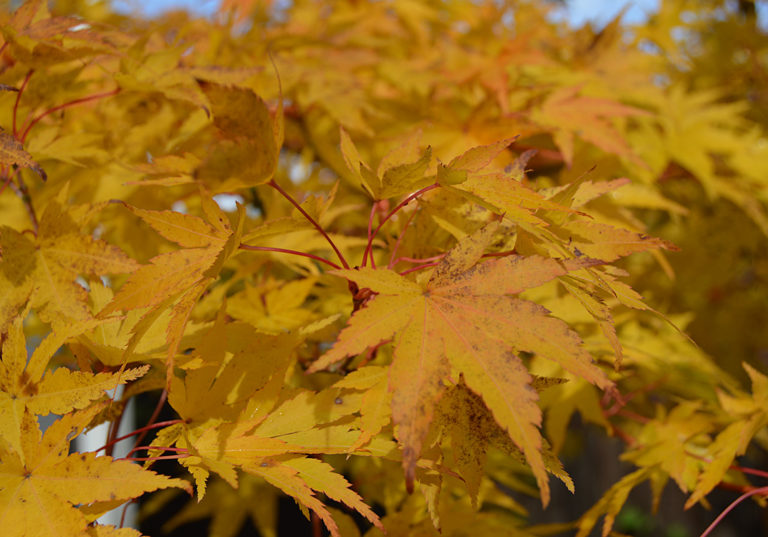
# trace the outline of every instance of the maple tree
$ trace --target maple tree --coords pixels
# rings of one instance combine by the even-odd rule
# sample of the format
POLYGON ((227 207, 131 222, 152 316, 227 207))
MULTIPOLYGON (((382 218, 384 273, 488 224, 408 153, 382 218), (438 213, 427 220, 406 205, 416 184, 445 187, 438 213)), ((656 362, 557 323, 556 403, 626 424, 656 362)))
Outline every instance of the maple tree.
POLYGON ((188 504, 164 525, 169 531, 190 520, 211 517, 210 535, 234 536, 248 517, 264 536, 277 535, 276 502, 280 494, 293 498, 304 514, 336 535, 537 535, 562 533, 609 535, 631 491, 648 480, 656 506, 669 482, 689 497, 685 508, 704 503, 716 486, 735 492, 731 509, 750 496, 762 503, 768 470, 741 465, 738 457, 763 453, 768 445, 768 377, 765 373, 767 148, 764 56, 768 43, 746 1, 740 11, 714 0, 694 10, 683 0, 667 0, 645 26, 568 29, 537 2, 416 1, 348 2, 225 0, 213 20, 175 12, 152 21, 116 14, 108 5, 81 0, 28 0, 2 12, 0 62, 0 514, 5 535, 133 536, 139 531, 98 524, 99 515, 163 488, 145 507, 162 513, 167 498, 187 492, 188 504), (621 459, 635 466, 577 519, 550 526, 530 524, 520 498, 533 495, 546 507, 556 486, 581 494, 560 459, 574 436, 574 416, 624 443, 621 459), (128 435, 137 445, 123 458, 112 457, 126 404, 145 393, 158 396, 152 416, 128 435), (110 422, 109 441, 96 452, 70 454, 70 444, 84 429, 110 422), (173 476, 153 471, 157 461, 174 461, 173 476), (54 422, 43 431, 37 418, 51 414, 54 422))

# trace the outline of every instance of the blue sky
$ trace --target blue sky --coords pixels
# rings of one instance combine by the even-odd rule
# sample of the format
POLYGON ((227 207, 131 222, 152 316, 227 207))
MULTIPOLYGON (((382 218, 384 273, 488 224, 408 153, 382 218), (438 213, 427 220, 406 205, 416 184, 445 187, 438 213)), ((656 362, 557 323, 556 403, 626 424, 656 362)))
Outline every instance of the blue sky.
POLYGON ((657 10, 659 6, 659 0, 568 0, 567 12, 564 16, 569 19, 573 26, 580 26, 587 22, 593 22, 599 27, 612 20, 625 6, 629 6, 622 20, 629 23, 640 23, 646 20, 649 14, 657 10))
MULTIPOLYGON (((580 26, 586 22, 592 22, 600 26, 613 18, 625 5, 630 5, 624 17, 624 21, 633 23, 642 22, 651 13, 658 8, 659 0, 569 0, 567 13, 563 15, 575 26, 580 26)), ((177 8, 183 8, 200 15, 209 15, 215 12, 219 4, 219 0, 154 0, 150 2, 138 0, 114 0, 113 4, 122 11, 130 12, 138 8, 143 13, 149 16, 153 16, 165 10, 177 8)))

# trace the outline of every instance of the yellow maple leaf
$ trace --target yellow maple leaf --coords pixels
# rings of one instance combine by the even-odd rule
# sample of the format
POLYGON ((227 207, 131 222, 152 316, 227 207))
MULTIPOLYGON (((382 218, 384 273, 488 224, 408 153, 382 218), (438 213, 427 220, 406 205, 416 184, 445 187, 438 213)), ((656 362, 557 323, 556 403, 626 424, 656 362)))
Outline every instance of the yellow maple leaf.
POLYGON ((732 397, 723 393, 718 393, 722 406, 730 415, 739 417, 718 434, 707 450, 707 457, 712 461, 705 463, 692 495, 686 502, 685 507, 688 508, 700 501, 722 481, 736 457, 744 454, 754 436, 768 424, 768 377, 745 363, 743 365, 752 383, 752 395, 744 394, 739 397, 732 397))
POLYGON ((204 183, 208 189, 214 192, 224 192, 265 183, 271 179, 277 167, 279 151, 279 141, 270 112, 263 100, 250 89, 228 87, 209 82, 200 82, 201 88, 212 105, 213 120, 219 139, 207 152, 205 159, 195 172, 195 177, 204 183))
POLYGON ((151 308, 152 315, 147 314, 134 328, 134 335, 126 348, 124 355, 126 361, 145 331, 149 330, 157 316, 173 304, 166 332, 166 357, 167 379, 170 384, 175 357, 192 311, 199 299, 218 275, 224 263, 238 251, 246 217, 244 208, 238 204, 236 225, 233 230, 228 218, 212 198, 203 195, 201 202, 207 221, 195 216, 178 214, 172 211, 148 211, 127 206, 166 238, 188 248, 158 255, 132 274, 111 301, 98 314, 101 318, 117 310, 133 310, 147 307, 151 308))
MULTIPOLYGON (((317 512, 335 536, 335 522, 313 491, 319 491, 352 507, 377 525, 378 518, 349 487, 344 477, 330 471, 331 467, 313 459, 304 463, 305 454, 347 453, 360 437, 355 427, 353 415, 360 407, 361 394, 334 387, 318 392, 286 389, 284 381, 297 340, 294 336, 269 336, 258 334, 246 323, 227 323, 223 309, 213 326, 201 335, 194 352, 201 363, 199 367, 188 369, 183 379, 173 376, 170 386, 169 402, 184 420, 160 430, 150 452, 151 456, 174 444, 191 454, 179 461, 194 475, 200 500, 204 497, 209 473, 214 472, 237 489, 239 481, 238 469, 262 477, 294 497, 303 505, 317 512)), ((395 445, 382 441, 367 447, 364 453, 391 454, 395 445)))
POLYGON ((185 481, 160 475, 127 461, 117 461, 108 456, 97 457, 94 453, 69 453, 69 444, 91 421, 104 405, 93 405, 87 409, 66 415, 52 424, 43 435, 33 414, 25 413, 21 422, 22 452, 17 452, 0 441, 0 518, 3 522, 4 534, 13 537, 31 536, 56 537, 63 535, 83 537, 87 534, 88 520, 76 506, 99 501, 130 499, 159 488, 174 487, 189 489, 189 484, 185 481))
POLYGON ((126 205, 129 209, 146 222, 162 236, 180 245, 183 249, 161 254, 151 259, 149 264, 135 270, 111 301, 98 315, 103 316, 118 310, 128 310, 154 306, 195 287, 199 283, 212 277, 216 267, 234 252, 239 244, 237 231, 241 230, 245 215, 243 210, 238 211, 240 226, 233 232, 228 219, 211 198, 203 198, 203 205, 208 221, 196 216, 170 211, 150 211, 126 205))
POLYGON ((9 295, 0 296, 0 328, 5 328, 10 320, 29 298, 42 319, 55 325, 69 321, 80 321, 92 318, 86 304, 87 292, 76 280, 79 275, 97 276, 131 272, 137 269, 139 265, 118 248, 103 241, 81 233, 82 217, 76 216, 72 208, 66 209, 54 199, 46 207, 40 219, 37 238, 30 238, 8 227, 0 227, 0 290, 10 289, 9 295))
POLYGON ((568 213, 576 212, 570 208, 547 199, 515 178, 515 173, 522 174, 525 164, 516 162, 503 171, 489 171, 485 170, 494 160, 498 158, 515 139, 509 138, 490 144, 472 148, 455 158, 447 165, 439 164, 437 174, 438 183, 445 188, 458 193, 464 197, 497 213, 502 214, 516 222, 544 226, 548 224, 535 214, 538 209, 543 210, 568 213))
POLYGON ((377 515, 367 506, 356 492, 349 488, 350 484, 328 464, 313 458, 289 456, 266 460, 252 466, 246 466, 245 470, 262 477, 268 482, 279 488, 316 513, 334 537, 340 537, 338 526, 324 504, 315 497, 314 491, 320 491, 330 498, 346 505, 355 510, 380 529, 384 529, 377 515))
POLYGON ((380 161, 377 169, 374 173, 360 156, 352 140, 343 128, 341 128, 341 146, 342 155, 355 183, 364 187, 374 200, 382 200, 402 196, 429 185, 433 178, 425 175, 431 161, 432 151, 428 146, 423 152, 418 151, 417 137, 419 133, 406 137, 404 141, 389 152, 380 161))
MULTIPOLYGON (((201 366, 188 370, 183 378, 172 377, 169 403, 187 423, 205 428, 208 424, 237 419, 255 393, 260 392, 260 403, 269 407, 268 399, 273 405, 282 386, 282 381, 299 339, 291 335, 270 336, 259 333, 244 323, 225 323, 226 314, 221 310, 213 326, 201 334, 192 355, 201 359, 201 366), (266 396, 264 389, 274 391, 274 395, 266 396)), ((249 413, 250 420, 257 416, 249 413)))
POLYGON ((21 320, 17 318, 10 329, 3 345, 0 363, 0 436, 17 451, 21 452, 20 424, 25 411, 36 415, 61 414, 85 407, 106 394, 106 390, 114 389, 118 385, 137 379, 148 371, 149 365, 117 373, 101 373, 95 374, 83 371, 72 371, 62 367, 46 374, 46 368, 50 359, 65 340, 78 335, 93 327, 99 321, 89 321, 71 325, 66 329, 51 333, 37 348, 28 361, 21 320))
MULTIPOLYGON (((380 526, 378 518, 356 493, 349 489, 349 484, 344 477, 332 471, 332 467, 316 459, 305 457, 305 453, 346 453, 355 444, 359 436, 352 423, 332 424, 352 414, 359 406, 359 398, 338 389, 330 389, 317 393, 301 391, 264 415, 262 408, 270 409, 275 403, 275 396, 281 392, 283 375, 273 374, 269 382, 260 391, 267 392, 267 397, 252 396, 236 422, 227 422, 212 426, 216 419, 177 427, 168 435, 159 432, 160 442, 173 443, 188 450, 191 456, 181 461, 194 476, 198 486, 198 495, 202 496, 209 473, 213 471, 234 487, 238 487, 238 469, 262 478, 295 498, 299 503, 317 513, 334 536, 339 535, 335 521, 322 503, 315 496, 316 490, 353 508, 375 525, 380 526)), ((360 454, 390 455, 393 447, 390 442, 381 442, 360 454)), ((220 391, 214 387, 211 392, 220 391)))
POLYGON ((386 368, 379 366, 366 366, 351 372, 333 386, 360 390, 364 390, 360 404, 360 419, 359 426, 361 430, 360 436, 349 451, 353 451, 365 445, 386 426, 390 423, 391 419, 390 405, 391 405, 386 368))

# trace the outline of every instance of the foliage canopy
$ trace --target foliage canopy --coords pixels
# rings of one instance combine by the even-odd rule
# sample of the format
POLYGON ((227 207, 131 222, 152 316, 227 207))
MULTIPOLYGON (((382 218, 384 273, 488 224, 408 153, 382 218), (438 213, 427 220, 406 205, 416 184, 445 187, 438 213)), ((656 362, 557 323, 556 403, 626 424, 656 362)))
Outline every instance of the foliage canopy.
POLYGON ((138 531, 94 523, 101 514, 159 488, 196 495, 166 527, 211 515, 211 535, 231 536, 249 516, 264 536, 276 535, 275 500, 284 492, 334 535, 368 535, 538 535, 559 530, 586 537, 602 518, 606 537, 633 487, 649 480, 655 504, 670 480, 697 505, 718 485, 758 497, 768 490, 749 482, 768 473, 738 465, 737 457, 768 448, 767 311, 768 98, 765 88, 768 40, 755 24, 754 9, 711 0, 693 9, 683 0, 667 0, 646 26, 568 29, 550 17, 541 2, 402 0, 345 2, 226 0, 214 20, 193 19, 180 11, 151 22, 114 13, 103 2, 29 0, 2 13, 0 57, 0 516, 6 536, 136 536, 138 531), (575 434, 568 426, 575 415, 625 442, 622 458, 635 466, 578 520, 554 527, 528 525, 520 497, 532 494, 548 505, 552 475, 576 495, 580 492, 558 458, 575 434), (146 392, 161 393, 156 413, 136 431, 138 445, 124 458, 111 457, 118 424, 128 401, 146 392), (85 428, 111 421, 111 440, 97 453, 69 453, 70 444, 85 428), (165 458, 179 462, 177 476, 164 476, 150 468, 165 458), (55 414, 54 424, 42 432, 37 417, 55 414), (177 418, 156 421, 166 401, 177 418), (105 393, 124 384, 117 399, 105 393))

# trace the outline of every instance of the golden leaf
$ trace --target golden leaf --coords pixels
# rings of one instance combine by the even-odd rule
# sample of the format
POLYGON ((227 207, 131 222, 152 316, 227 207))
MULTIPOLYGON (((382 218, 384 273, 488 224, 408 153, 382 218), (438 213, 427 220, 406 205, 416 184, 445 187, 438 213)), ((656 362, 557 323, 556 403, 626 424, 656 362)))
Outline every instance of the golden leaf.
POLYGON ((582 347, 580 338, 561 321, 548 316, 544 308, 513 295, 573 270, 594 265, 594 260, 572 260, 564 262, 538 257, 511 256, 475 265, 491 239, 496 226, 489 226, 459 243, 436 268, 427 283, 418 284, 389 270, 364 268, 334 272, 377 294, 366 306, 355 313, 331 350, 311 366, 310 371, 316 371, 393 337, 395 348, 389 383, 392 393, 392 415, 404 450, 403 461, 407 482, 412 485, 416 461, 433 417, 434 405, 445 389, 445 382, 456 382, 458 374, 463 375, 469 388, 481 396, 499 423, 524 453, 536 476, 544 504, 549 499, 539 426, 541 419, 529 373, 515 352, 531 352, 556 361, 568 371, 605 389, 613 385, 582 347))

